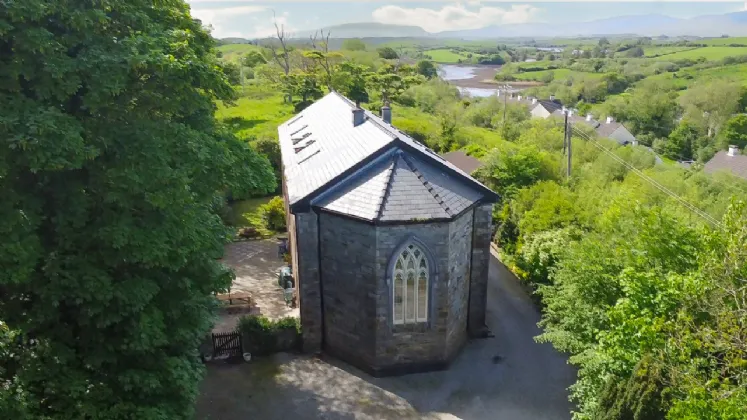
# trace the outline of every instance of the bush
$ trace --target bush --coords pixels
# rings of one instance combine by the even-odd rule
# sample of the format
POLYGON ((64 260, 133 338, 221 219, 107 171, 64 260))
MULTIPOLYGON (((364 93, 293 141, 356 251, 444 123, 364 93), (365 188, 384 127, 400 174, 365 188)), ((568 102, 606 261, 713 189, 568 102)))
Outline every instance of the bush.
POLYGON ((301 332, 299 320, 297 318, 289 317, 273 321, 263 316, 252 316, 240 317, 237 328, 241 334, 242 343, 245 351, 261 356, 269 355, 278 352, 297 350, 300 345, 300 336, 301 332))
POLYGON ((286 222, 285 205, 283 199, 280 197, 275 197, 266 204, 260 206, 258 210, 265 228, 271 230, 280 232, 286 230, 286 222))

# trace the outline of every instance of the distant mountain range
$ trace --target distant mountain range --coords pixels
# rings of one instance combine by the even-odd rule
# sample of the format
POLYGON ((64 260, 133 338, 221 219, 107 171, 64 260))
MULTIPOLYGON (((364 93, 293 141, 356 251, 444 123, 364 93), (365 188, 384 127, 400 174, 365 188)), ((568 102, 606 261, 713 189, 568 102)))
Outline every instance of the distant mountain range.
MULTIPOLYGON (((379 23, 367 22, 369 23, 351 23, 322 28, 325 33, 330 32, 332 38, 385 38, 390 37, 394 38, 409 37, 427 37, 432 36, 432 34, 417 26, 392 25, 379 23)), ((311 30, 309 31, 303 31, 292 34, 297 38, 307 38, 320 31, 318 30, 311 30)))
POLYGON ((747 12, 737 12, 726 14, 701 16, 689 19, 680 19, 662 15, 652 15, 623 16, 592 21, 566 24, 536 23, 498 25, 472 30, 442 32, 434 35, 440 37, 473 39, 486 38, 517 37, 552 37, 633 34, 644 36, 720 36, 726 34, 732 36, 747 36, 747 12))
MULTIPOLYGON (((747 36, 747 11, 718 15, 709 15, 686 19, 682 19, 656 14, 617 17, 577 23, 534 23, 495 25, 478 29, 430 33, 417 26, 392 25, 377 23, 353 23, 322 28, 325 32, 330 31, 332 38, 451 38, 474 39, 518 37, 568 37, 601 35, 680 36, 690 36, 711 37, 724 35, 735 36, 747 36)), ((316 31, 302 31, 293 35, 299 38, 307 38, 316 31)))

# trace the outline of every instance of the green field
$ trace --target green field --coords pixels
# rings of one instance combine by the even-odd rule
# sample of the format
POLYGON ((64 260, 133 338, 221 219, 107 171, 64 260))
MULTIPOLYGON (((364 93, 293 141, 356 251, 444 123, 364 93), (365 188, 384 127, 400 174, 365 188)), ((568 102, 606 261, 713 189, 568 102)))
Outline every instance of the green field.
POLYGON ((513 75, 517 80, 528 81, 541 81, 544 76, 549 73, 554 73, 554 80, 564 80, 572 76, 574 79, 589 78, 599 78, 603 76, 603 74, 599 73, 581 72, 563 68, 564 69, 545 70, 532 72, 516 73, 513 75))
MULTIPOLYGON (((246 87, 247 93, 232 105, 226 105, 219 102, 216 114, 217 119, 223 122, 240 138, 248 140, 267 138, 277 138, 277 126, 291 117, 294 113, 293 106, 284 103, 281 95, 273 92, 265 91, 252 85, 246 87)), ((242 89, 238 87, 240 94, 242 89)))
POLYGON ((229 61, 233 61, 240 55, 246 54, 251 51, 258 50, 260 47, 250 44, 227 44, 227 45, 218 46, 217 50, 223 53, 223 58, 229 61))
POLYGON ((747 47, 703 47, 686 51, 682 51, 661 56, 660 58, 668 61, 682 59, 696 59, 700 57, 704 57, 708 60, 718 60, 726 57, 733 56, 747 55, 747 47))
MULTIPOLYGON (((424 53, 432 58, 432 60, 438 63, 443 63, 447 64, 452 63, 457 63, 461 60, 468 60, 467 54, 461 54, 449 49, 436 49, 432 50, 424 51, 424 53)), ((479 54, 475 54, 476 57, 479 54)))
POLYGON ((708 39, 696 42, 715 46, 735 44, 740 44, 747 45, 747 37, 732 37, 728 38, 720 38, 708 39))
POLYGON ((715 79, 723 79, 740 81, 747 88, 747 64, 739 64, 735 65, 725 66, 706 69, 688 68, 674 73, 664 73, 647 78, 654 80, 666 80, 674 86, 683 91, 693 85, 700 82, 715 79))
POLYGON ((645 57, 654 57, 671 54, 696 49, 697 47, 670 46, 646 46, 644 49, 645 57))

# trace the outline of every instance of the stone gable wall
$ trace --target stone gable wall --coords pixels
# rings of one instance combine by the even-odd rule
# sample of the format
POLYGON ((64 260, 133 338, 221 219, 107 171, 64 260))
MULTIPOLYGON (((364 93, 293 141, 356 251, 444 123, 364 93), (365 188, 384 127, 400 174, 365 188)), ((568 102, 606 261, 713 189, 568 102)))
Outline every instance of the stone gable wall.
POLYGON ((472 253, 469 302, 468 327, 468 333, 474 337, 483 337, 486 332, 485 317, 487 302, 487 286, 490 257, 490 243, 492 231, 492 204, 485 204, 474 209, 474 215, 472 245, 472 253))
POLYGON ((322 212, 320 216, 323 302, 325 323, 324 338, 325 350, 344 360, 353 360, 369 365, 375 364, 374 356, 376 319, 377 315, 375 302, 376 288, 375 274, 376 254, 376 231, 374 225, 322 212))
POLYGON ((449 275, 447 296, 450 302, 449 308, 445 355, 447 359, 454 358, 467 340, 467 325, 470 281, 473 211, 469 211, 449 225, 449 253, 448 257, 450 270, 449 275))

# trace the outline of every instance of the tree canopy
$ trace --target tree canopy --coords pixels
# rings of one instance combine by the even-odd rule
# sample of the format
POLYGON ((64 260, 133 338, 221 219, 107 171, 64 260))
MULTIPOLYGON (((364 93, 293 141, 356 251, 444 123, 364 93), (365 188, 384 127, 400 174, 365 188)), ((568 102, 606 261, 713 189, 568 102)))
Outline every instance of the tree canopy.
POLYGON ((227 191, 243 194, 271 192, 276 187, 270 164, 214 121, 214 99, 231 100, 233 92, 215 56, 213 39, 190 14, 183 0, 107 2, 105 7, 91 2, 29 0, 0 3, 0 130, 5 141, 0 154, 0 296, 0 417, 17 419, 86 418, 115 419, 163 419, 190 418, 203 368, 196 349, 211 326, 215 301, 212 293, 228 288, 233 275, 219 261, 228 232, 215 212, 227 191))

